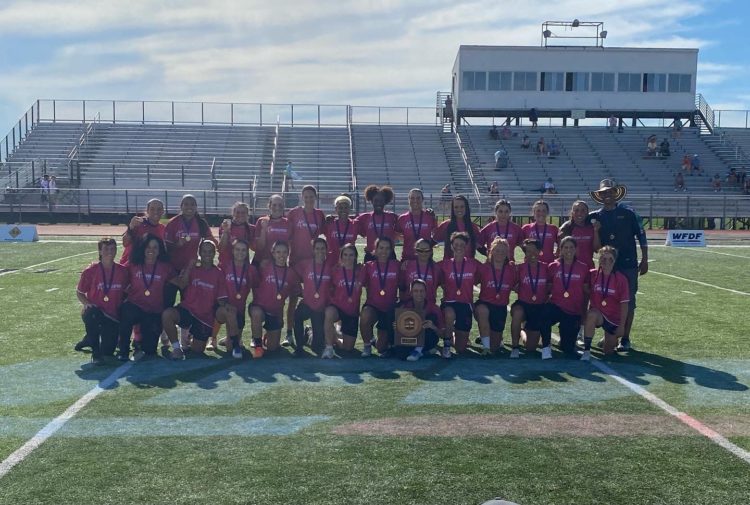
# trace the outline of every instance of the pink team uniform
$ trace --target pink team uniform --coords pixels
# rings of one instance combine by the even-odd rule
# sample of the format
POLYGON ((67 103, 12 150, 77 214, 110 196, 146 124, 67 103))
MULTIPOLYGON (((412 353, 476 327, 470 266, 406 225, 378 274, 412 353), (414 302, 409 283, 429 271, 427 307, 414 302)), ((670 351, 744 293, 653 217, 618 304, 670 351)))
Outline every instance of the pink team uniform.
POLYGON ((509 221, 504 225, 500 225, 497 221, 493 221, 484 226, 480 231, 480 235, 479 242, 486 247, 489 255, 490 247, 494 239, 498 236, 507 240, 509 244, 509 250, 508 254, 511 261, 515 261, 514 253, 516 248, 521 246, 524 237, 522 228, 516 223, 509 221))
POLYGON ((543 224, 529 223, 522 227, 524 239, 537 239, 542 245, 539 256, 539 261, 546 263, 551 263, 554 259, 555 246, 558 240, 559 230, 557 226, 547 223, 543 224))
POLYGON ((586 309, 585 304, 584 286, 588 285, 589 281, 589 269, 586 264, 578 260, 574 261, 572 265, 565 263, 560 259, 548 265, 548 269, 552 284, 552 289, 550 301, 552 303, 568 314, 578 316, 583 315, 586 309), (569 294, 565 298, 565 292, 569 294))
MULTIPOLYGON (((219 245, 219 265, 227 265, 233 261, 232 250, 232 243, 237 239, 241 239, 248 243, 248 248, 254 248, 255 226, 250 224, 242 225, 236 224, 232 221, 229 232, 230 233, 229 242, 226 247, 219 245)), ((225 232, 221 227, 219 230, 219 238, 220 240, 225 232)), ((218 243, 221 244, 221 239, 218 243)))
MULTIPOLYGON (((443 244, 448 237, 447 236, 448 227, 450 224, 450 220, 446 220, 440 224, 437 228, 435 228, 432 234, 433 240, 442 244, 443 244)), ((482 244, 469 243, 467 245, 466 256, 474 258, 476 251, 476 246, 482 244)), ((478 243, 480 240, 480 229, 476 224, 472 223, 472 227, 475 239, 478 243)), ((465 232, 467 231, 463 221, 457 221, 457 232, 465 232)), ((444 253, 444 258, 453 258, 453 252, 450 247, 446 247, 444 253)))
POLYGON ((507 305, 509 302, 509 297, 516 284, 516 268, 515 264, 509 262, 505 263, 503 267, 496 268, 489 262, 479 264, 478 277, 480 285, 480 292, 478 300, 493 305, 507 305))
POLYGON ((577 244, 576 249, 576 258, 580 261, 584 262, 590 269, 594 267, 593 256, 594 227, 590 224, 582 226, 574 225, 571 232, 571 236, 576 239, 577 244))
POLYGON ((224 282, 228 299, 228 303, 234 307, 239 314, 244 314, 251 289, 257 285, 258 279, 258 273, 256 267, 247 262, 242 266, 238 266, 233 262, 222 265, 221 269, 224 276, 224 282))
POLYGON ((163 312, 165 308, 164 303, 164 289, 171 279, 175 277, 176 273, 171 265, 165 262, 158 261, 153 265, 129 265, 130 285, 127 291, 127 301, 137 306, 145 312, 153 314, 163 312))
POLYGON ((357 265, 355 269, 356 273, 339 265, 334 267, 332 271, 332 282, 333 292, 331 298, 331 304, 349 316, 357 316, 360 311, 360 304, 362 291, 365 281, 365 271, 363 265, 357 265))
POLYGON ((400 299, 402 302, 411 299, 410 287, 412 282, 417 279, 425 281, 427 288, 426 298, 428 302, 436 303, 436 293, 437 289, 442 283, 442 271, 438 262, 431 261, 425 266, 420 266, 417 260, 411 259, 402 262, 400 289, 400 299))
POLYGON ((313 258, 312 244, 312 240, 323 234, 325 219, 324 213, 320 209, 315 209, 311 212, 306 212, 304 208, 299 206, 292 209, 287 213, 286 218, 288 222, 290 241, 290 264, 295 265, 300 261, 313 258))
POLYGON ((431 241, 431 234, 436 225, 435 215, 422 210, 420 215, 416 216, 409 212, 404 213, 399 216, 397 220, 396 231, 403 235, 403 244, 401 261, 417 259, 414 249, 416 241, 421 238, 431 241))
POLYGON ((224 278, 224 274, 217 266, 211 266, 207 268, 201 267, 192 268, 188 276, 189 281, 185 291, 185 296, 183 301, 181 301, 180 306, 186 309, 192 314, 194 318, 210 328, 214 323, 216 304, 222 299, 227 299, 227 292, 224 278))
MULTIPOLYGON (((165 228, 165 233, 164 237, 165 241, 169 246, 170 260, 173 266, 176 270, 181 271, 190 264, 192 260, 197 259, 201 238, 200 229, 197 218, 193 218, 188 221, 184 220, 182 215, 177 215, 170 220, 165 228), (190 237, 189 241, 184 242, 182 246, 178 246, 179 239, 190 237)), ((216 242, 216 241, 209 227, 206 239, 216 242)))
POLYGON ((346 220, 341 220, 337 217, 324 225, 324 232, 328 245, 328 253, 327 262, 332 266, 338 263, 340 250, 346 243, 355 244, 358 234, 358 230, 354 220, 350 218, 346 220))
POLYGON ((138 246, 143 239, 149 234, 154 235, 163 240, 165 235, 165 226, 160 223, 154 224, 144 217, 144 221, 139 224, 130 234, 131 241, 128 245, 124 247, 119 263, 126 266, 129 262, 129 258, 134 247, 138 246))
POLYGON ((302 295, 304 303, 311 309, 316 312, 323 311, 330 303, 332 288, 332 267, 326 263, 320 264, 316 264, 311 258, 300 262, 294 269, 301 280, 302 284, 302 295), (316 292, 318 295, 317 299, 315 296, 316 292))
POLYGON ((268 216, 264 216, 257 219, 255 230, 255 236, 256 240, 261 236, 262 230, 262 221, 269 221, 266 237, 266 245, 261 249, 257 247, 253 263, 258 265, 265 260, 271 260, 271 252, 274 242, 281 241, 289 242, 290 240, 288 220, 284 217, 276 218, 271 218, 268 216))
POLYGON ((443 290, 443 302, 455 302, 467 304, 472 304, 474 299, 473 286, 478 283, 479 262, 472 258, 467 257, 458 265, 454 258, 444 259, 438 263, 441 271, 443 290))
POLYGON ((529 304, 538 305, 544 304, 547 300, 549 277, 548 264, 538 261, 536 266, 532 266, 528 263, 524 262, 516 265, 516 277, 518 280, 517 290, 518 294, 518 300, 529 304))
POLYGON ((367 296, 365 304, 370 305, 382 312, 393 310, 396 304, 398 288, 400 268, 400 263, 396 260, 388 260, 385 265, 381 265, 377 260, 373 260, 364 264, 364 284, 367 289, 367 296))
POLYGON ((620 304, 625 302, 629 302, 629 284, 627 279, 622 273, 614 271, 608 276, 604 275, 600 269, 592 269, 590 272, 590 280, 591 294, 590 307, 599 310, 605 319, 617 327, 622 323, 621 319, 620 304))
POLYGON ((97 307, 109 318, 115 321, 119 321, 118 310, 123 301, 126 290, 130 282, 128 268, 116 262, 110 267, 105 269, 99 261, 89 265, 82 273, 77 286, 77 291, 85 295, 88 301, 97 307))
POLYGON ((257 286, 253 290, 253 305, 257 305, 268 314, 279 317, 281 316, 285 301, 291 292, 295 292, 299 290, 300 279, 294 270, 290 267, 279 267, 270 262, 259 269, 259 278, 257 286), (277 299, 277 295, 281 295, 281 299, 277 299))
POLYGON ((373 211, 361 214, 354 220, 357 225, 358 234, 366 238, 366 244, 365 251, 374 254, 376 240, 381 237, 387 237, 395 242, 397 222, 397 217, 395 213, 388 211, 384 211, 383 214, 376 215, 373 211))

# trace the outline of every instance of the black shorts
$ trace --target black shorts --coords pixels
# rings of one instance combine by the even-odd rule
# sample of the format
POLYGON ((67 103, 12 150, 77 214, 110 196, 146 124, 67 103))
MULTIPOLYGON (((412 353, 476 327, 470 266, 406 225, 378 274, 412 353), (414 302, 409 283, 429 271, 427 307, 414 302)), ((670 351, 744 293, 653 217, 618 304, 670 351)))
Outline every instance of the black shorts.
POLYGON ((636 295, 638 288, 638 280, 639 272, 638 268, 629 268, 627 269, 620 269, 619 271, 628 279, 629 287, 629 310, 635 310, 636 306, 636 295))
POLYGON ((264 322, 263 327, 267 332, 277 331, 282 329, 283 325, 282 317, 278 315, 271 314, 266 311, 260 306, 256 304, 251 304, 248 308, 249 314, 253 307, 257 307, 263 312, 264 316, 264 322))
POLYGON ((452 308, 456 316, 455 325, 454 323, 455 330, 468 332, 472 329, 473 315, 473 308, 471 304, 459 302, 441 302, 441 308, 444 312, 447 307, 452 308))
POLYGON ((600 327, 604 329, 605 333, 613 335, 617 334, 616 333, 619 325, 615 325, 609 321, 602 315, 603 321, 603 323, 596 327, 600 327))
POLYGON ((475 306, 480 305, 486 306, 489 310, 489 322, 491 331, 502 333, 506 323, 508 311, 507 310, 507 305, 497 305, 482 301, 475 302, 475 306))
POLYGON ((366 304, 362 307, 368 307, 372 309, 376 313, 377 317, 377 329, 386 332, 390 336, 394 334, 394 329, 393 325, 395 321, 395 308, 388 311, 382 311, 372 305, 366 304))
POLYGON ((191 312, 180 304, 176 307, 180 317, 179 327, 189 330, 194 339, 201 341, 208 341, 212 333, 213 329, 212 327, 205 324, 194 316, 191 312))
POLYGON ((359 315, 350 315, 346 313, 341 309, 333 304, 333 307, 337 310, 340 322, 340 328, 342 335, 352 337, 356 339, 358 333, 359 325, 359 315))
POLYGON ((549 325, 559 324, 559 332, 561 341, 575 341, 581 324, 581 316, 567 313, 558 306, 552 303, 547 303, 545 310, 545 317, 549 325))
POLYGON ((541 331, 544 325, 545 317, 545 304, 532 304, 518 300, 512 304, 512 307, 520 306, 524 310, 525 320, 525 324, 524 329, 532 331, 541 331))

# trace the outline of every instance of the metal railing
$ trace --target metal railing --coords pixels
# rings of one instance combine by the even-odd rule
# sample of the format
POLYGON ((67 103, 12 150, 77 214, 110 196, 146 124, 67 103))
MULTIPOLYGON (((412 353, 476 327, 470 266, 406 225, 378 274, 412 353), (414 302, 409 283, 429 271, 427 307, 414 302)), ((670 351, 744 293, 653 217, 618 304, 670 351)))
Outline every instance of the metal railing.
POLYGON ((38 110, 39 102, 37 99, 30 107, 19 119, 5 137, 0 143, 0 161, 8 161, 12 154, 38 122, 38 110), (35 106, 37 111, 35 114, 35 106))
MULTIPOLYGON (((275 167, 277 158, 279 143, 280 119, 277 115, 277 120, 274 132, 274 136, 273 145, 272 155, 270 167, 270 187, 272 190, 274 181, 275 171, 275 167)), ((285 184, 285 176, 284 180, 283 184, 285 184)))
POLYGON ((708 132, 712 132, 715 126, 715 119, 714 112, 708 103, 705 99, 702 94, 696 94, 696 107, 700 114, 704 122, 705 127, 710 131, 708 132))
POLYGON ((474 174, 461 138, 457 128, 454 132, 455 139, 462 157, 469 179, 471 183, 475 198, 479 206, 479 212, 481 212, 483 207, 481 193, 477 184, 475 181, 474 174))
POLYGON ((352 132, 351 124, 348 124, 347 127, 348 132, 349 152, 349 157, 351 176, 351 191, 356 190, 357 186, 357 180, 355 167, 354 160, 354 148, 352 132))

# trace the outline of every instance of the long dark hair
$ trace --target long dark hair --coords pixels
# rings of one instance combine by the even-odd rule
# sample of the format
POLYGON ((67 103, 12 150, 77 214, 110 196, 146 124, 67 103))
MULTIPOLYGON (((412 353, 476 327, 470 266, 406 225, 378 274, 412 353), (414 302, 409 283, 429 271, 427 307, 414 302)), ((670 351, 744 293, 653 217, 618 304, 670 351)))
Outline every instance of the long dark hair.
POLYGON ((157 257, 157 261, 167 262, 170 260, 163 240, 157 236, 149 233, 137 245, 133 250, 129 261, 131 264, 142 265, 145 263, 145 252, 151 240, 156 240, 158 244, 159 252, 157 257))
POLYGON ((468 235, 470 239, 469 246, 474 250, 476 250, 476 237, 474 231, 469 202, 465 196, 461 195, 455 195, 451 202, 451 217, 446 232, 446 237, 444 241, 445 251, 450 250, 451 240, 451 236, 453 233, 458 231, 458 221, 453 208, 453 202, 460 200, 464 202, 466 211, 463 219, 465 231, 468 235))
POLYGON ((181 205, 184 200, 189 198, 195 201, 196 205, 196 209, 194 217, 198 222, 200 237, 203 238, 207 238, 210 232, 210 228, 207 222, 199 213, 197 204, 197 200, 195 196, 191 194, 185 194, 181 200, 181 205))

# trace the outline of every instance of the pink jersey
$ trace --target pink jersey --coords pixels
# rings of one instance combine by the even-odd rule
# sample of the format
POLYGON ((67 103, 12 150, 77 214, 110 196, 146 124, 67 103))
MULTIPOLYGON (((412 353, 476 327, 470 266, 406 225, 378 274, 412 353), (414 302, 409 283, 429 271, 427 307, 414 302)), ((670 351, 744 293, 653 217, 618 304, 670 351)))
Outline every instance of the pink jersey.
POLYGON ((281 316, 285 301, 289 294, 295 292, 299 289, 300 279, 294 270, 290 267, 277 266, 270 262, 259 269, 259 278, 257 286, 253 290, 253 304, 260 307, 266 312, 277 316, 281 316))
POLYGON ((404 213, 399 216, 397 220, 396 231, 403 235, 403 245, 401 261, 416 259, 414 248, 416 242, 420 237, 431 241, 431 235, 433 230, 436 226, 436 220, 434 215, 425 211, 421 211, 420 215, 416 216, 409 212, 404 213))
POLYGON ((332 269, 332 279, 333 293, 331 299, 331 304, 347 315, 354 316, 358 315, 360 311, 360 304, 362 291, 365 279, 365 272, 362 265, 355 266, 355 271, 347 270, 339 264, 332 269))
POLYGON ((167 284, 177 273, 169 263, 158 261, 152 265, 129 265, 130 286, 127 290, 127 300, 148 313, 160 313, 164 311, 164 289, 167 284))
POLYGON ((554 259, 555 246, 557 243, 559 231, 557 226, 547 223, 543 224, 529 223, 522 227, 524 239, 537 239, 542 245, 539 255, 539 261, 546 263, 551 263, 554 259))
POLYGON ((521 246, 523 239, 523 232, 521 227, 512 221, 508 221, 505 225, 501 225, 496 221, 492 221, 481 229, 480 234, 479 242, 486 247, 489 255, 490 247, 494 239, 498 236, 507 240, 509 244, 509 256, 511 261, 515 261, 514 253, 516 248, 521 246))
POLYGON ((537 261, 537 265, 533 266, 526 262, 516 264, 516 271, 518 299, 529 304, 541 304, 546 303, 548 296, 549 276, 548 265, 541 261, 537 261))
POLYGON ((584 286, 587 286, 589 282, 589 269, 587 265, 580 261, 574 261, 572 265, 564 264, 564 260, 560 259, 548 265, 549 274, 552 284, 552 288, 550 302, 556 305, 565 312, 572 315, 582 315, 585 311, 585 301, 584 286), (568 293, 567 298, 564 293, 568 293))
POLYGON ((176 270, 181 271, 190 264, 192 260, 197 259, 201 239, 204 238, 216 242, 216 241, 209 227, 205 237, 201 237, 200 229, 197 217, 186 221, 181 214, 172 218, 166 226, 164 238, 168 248, 171 263, 176 270), (182 245, 178 245, 181 238, 186 240, 182 245))
POLYGON ((339 254, 341 247, 348 243, 355 244, 358 235, 357 226, 354 220, 350 218, 346 220, 341 220, 337 217, 324 225, 324 232, 328 245, 328 263, 332 266, 338 263, 339 259, 339 254))
POLYGON ((395 213, 388 211, 384 211, 383 214, 377 215, 372 212, 360 214, 355 220, 358 230, 358 234, 366 238, 366 251, 374 254, 376 240, 380 237, 387 237, 395 242, 397 219, 398 219, 395 213))
POLYGON ((627 278, 620 272, 613 272, 609 275, 605 275, 600 269, 590 269, 590 282, 591 292, 590 307, 599 310, 608 321, 617 326, 621 325, 621 303, 629 302, 629 283, 627 278))
POLYGON ((129 258, 132 253, 133 248, 138 246, 141 242, 149 234, 156 236, 163 240, 165 235, 165 226, 160 223, 153 224, 146 218, 138 225, 135 230, 128 230, 130 237, 130 242, 126 247, 125 245, 119 262, 123 265, 127 265, 129 261, 129 258))
POLYGON ((255 230, 256 244, 256 253, 253 262, 258 265, 265 260, 271 260, 271 252, 274 242, 281 241, 289 242, 290 240, 288 220, 284 217, 276 218, 271 218, 268 216, 264 216, 257 219, 255 230), (262 234, 262 222, 268 221, 265 246, 261 249, 257 241, 262 234))
POLYGON ((478 274, 480 283, 480 292, 478 300, 494 305, 507 305, 509 301, 510 292, 516 287, 516 264, 507 261, 501 268, 495 268, 492 263, 488 261, 479 265, 479 270, 478 274))
POLYGON ((593 225, 588 224, 583 226, 575 225, 572 227, 571 236, 576 239, 577 244, 576 249, 576 258, 580 261, 584 262, 589 268, 593 268, 594 264, 593 259, 593 250, 594 230, 593 225))
POLYGON ((473 286, 479 282, 478 274, 479 268, 479 262, 472 258, 468 257, 457 263, 454 258, 446 258, 439 263, 443 282, 443 302, 457 302, 471 304, 474 299, 473 286))
POLYGON ((227 295, 224 274, 218 267, 212 265, 207 267, 196 267, 191 269, 188 276, 189 281, 187 286, 183 292, 185 296, 180 305, 191 312, 193 316, 207 326, 212 327, 214 322, 216 305, 222 299, 227 300, 227 295))
POLYGON ((417 279, 423 280, 427 285, 427 292, 426 297, 429 302, 436 302, 436 293, 437 289, 442 283, 442 271, 438 263, 431 260, 424 266, 420 266, 417 260, 412 259, 402 262, 401 270, 400 291, 400 299, 402 302, 411 299, 410 287, 412 282, 417 279))
MULTIPOLYGON (((438 330, 443 330, 445 326, 444 318, 442 310, 433 302, 426 301, 422 310, 423 318, 432 320, 438 330)), ((413 300, 409 300, 400 304, 399 306, 405 308, 414 309, 415 307, 413 300)))
POLYGON ((228 298, 228 303, 232 305, 239 313, 244 313, 247 306, 247 300, 251 289, 257 285, 258 279, 258 272, 256 267, 247 262, 240 266, 236 265, 233 261, 229 263, 222 265, 221 269, 224 276, 224 281, 228 298))
POLYGON ((226 245, 222 245, 221 239, 225 231, 221 228, 219 228, 219 244, 218 248, 219 256, 219 265, 229 265, 229 263, 233 261, 232 248, 232 242, 238 238, 247 242, 249 248, 254 248, 255 226, 250 224, 237 224, 232 221, 229 231, 229 240, 226 245))
MULTIPOLYGON (((443 244, 447 238, 448 228, 450 224, 450 220, 446 220, 434 229, 432 236, 435 241, 443 244)), ((467 247, 466 256, 474 258, 476 251, 477 243, 471 242, 467 247)), ((472 223, 472 227, 474 234, 474 238, 475 242, 480 240, 480 228, 474 223, 472 223)), ((445 249, 444 254, 444 258, 453 258, 453 252, 449 245, 445 249)), ((455 231, 463 232, 467 231, 463 221, 457 221, 457 230, 455 231)))
POLYGON ((381 264, 376 260, 367 262, 364 266, 364 284, 367 289, 367 295, 365 303, 372 306, 381 311, 390 311, 396 306, 398 286, 400 271, 400 263, 396 260, 388 260, 385 264, 381 264))
POLYGON ((306 212, 303 207, 298 206, 288 211, 286 218, 288 222, 290 239, 290 265, 296 265, 300 260, 309 259, 313 258, 312 240, 323 234, 325 218, 324 213, 318 209, 314 209, 310 212, 306 212))
POLYGON ((116 262, 109 268, 105 268, 100 261, 90 264, 82 273, 77 288, 78 292, 85 295, 88 301, 101 310, 108 317, 115 321, 119 321, 118 310, 123 301, 126 290, 130 282, 128 268, 116 262))
POLYGON ((326 263, 320 264, 315 263, 311 258, 307 260, 302 260, 295 268, 296 273, 300 277, 302 284, 302 297, 305 304, 314 311, 323 311, 330 302, 332 291, 332 276, 331 278, 332 267, 326 263))

